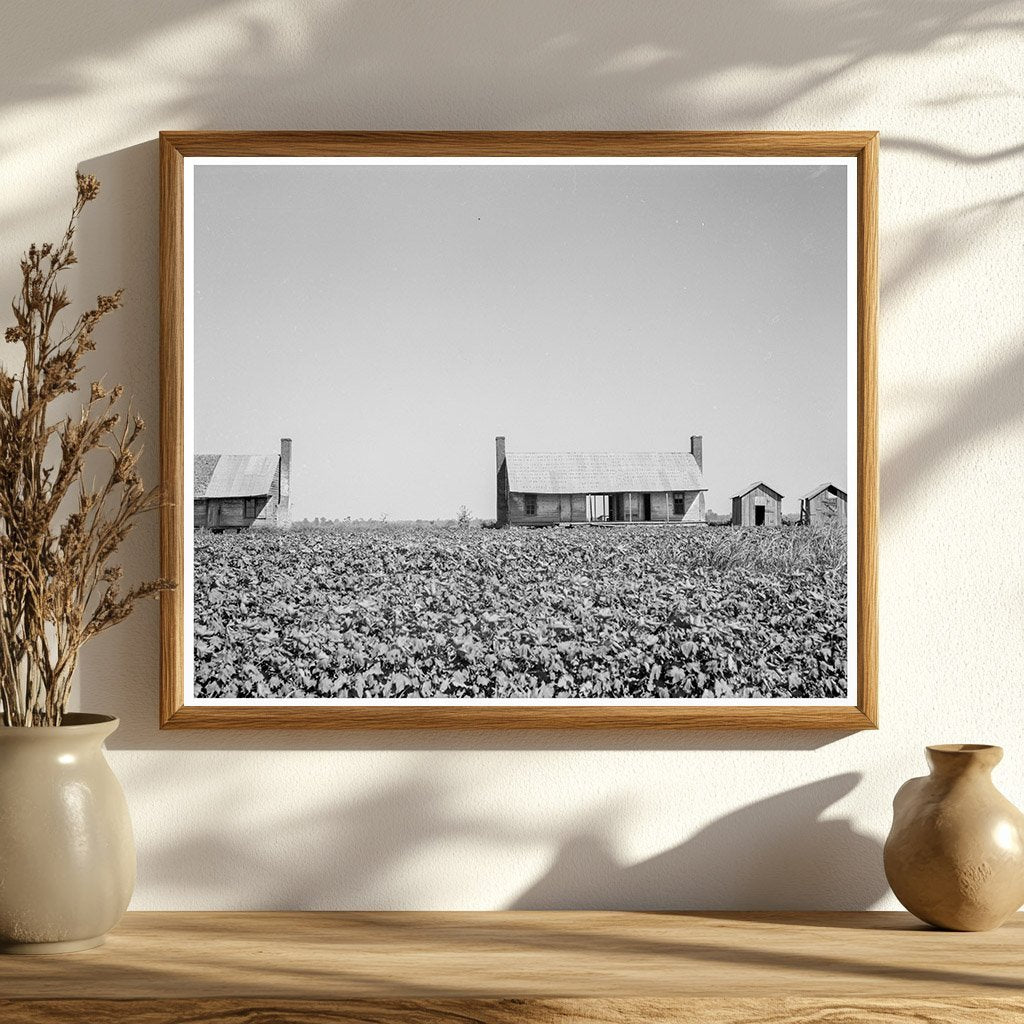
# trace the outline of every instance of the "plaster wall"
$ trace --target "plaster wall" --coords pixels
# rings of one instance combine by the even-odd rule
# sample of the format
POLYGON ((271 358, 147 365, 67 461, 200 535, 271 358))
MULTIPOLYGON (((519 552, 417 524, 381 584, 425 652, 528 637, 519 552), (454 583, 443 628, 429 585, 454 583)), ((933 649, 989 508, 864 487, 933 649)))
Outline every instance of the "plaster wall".
MULTIPOLYGON (((627 2, 544 0, 403 3, 396 0, 98 0, 83 6, 47 0, 6 0, 0 40, 0 295, 13 294, 20 250, 58 234, 71 200, 75 165, 102 178, 104 193, 84 217, 74 293, 81 301, 124 284, 127 306, 103 325, 94 373, 124 383, 154 430, 142 468, 155 481, 158 407, 157 212, 156 132, 164 128, 477 129, 877 129, 881 131, 881 730, 862 734, 571 734, 161 733, 157 728, 157 608, 151 604, 87 649, 81 668, 81 706, 121 715, 108 755, 129 794, 140 853, 135 908, 435 908, 572 907, 892 908, 879 861, 893 793, 904 778, 921 773, 926 742, 995 742, 1008 750, 997 780, 1010 799, 1024 806, 1024 552, 1020 511, 1024 506, 1024 311, 1021 270, 1024 205, 1020 41, 1023 4, 990 0, 627 2)), ((157 573, 156 519, 135 534, 126 557, 129 573, 157 573)))

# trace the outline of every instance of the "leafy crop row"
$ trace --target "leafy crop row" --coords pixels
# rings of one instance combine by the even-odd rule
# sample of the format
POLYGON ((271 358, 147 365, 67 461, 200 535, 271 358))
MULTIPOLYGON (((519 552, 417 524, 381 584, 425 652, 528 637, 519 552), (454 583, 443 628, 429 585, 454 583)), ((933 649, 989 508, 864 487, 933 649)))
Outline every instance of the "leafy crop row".
POLYGON ((833 697, 846 695, 846 542, 841 530, 678 530, 666 528, 513 530, 391 527, 378 531, 256 531, 198 538, 195 559, 195 684, 197 696, 212 697, 833 697))

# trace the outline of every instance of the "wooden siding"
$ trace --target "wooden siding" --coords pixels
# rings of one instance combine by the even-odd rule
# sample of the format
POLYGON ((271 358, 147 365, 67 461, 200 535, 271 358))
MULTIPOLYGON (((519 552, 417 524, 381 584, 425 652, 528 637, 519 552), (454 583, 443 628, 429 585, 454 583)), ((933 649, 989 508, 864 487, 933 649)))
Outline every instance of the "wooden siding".
POLYGON ((510 522, 515 525, 553 525, 562 521, 561 509, 563 496, 536 494, 536 515, 527 515, 525 509, 525 495, 520 493, 509 493, 509 514, 510 522))
POLYGON ((257 527, 264 526, 280 526, 289 525, 289 510, 281 508, 280 499, 281 468, 279 463, 277 472, 274 476, 271 487, 271 493, 268 500, 252 525, 257 527))
POLYGON ((706 497, 703 491, 697 492, 681 492, 684 496, 685 512, 681 515, 672 514, 671 521, 691 523, 704 523, 706 519, 706 497))
POLYGON ((194 503, 194 529, 207 528, 215 531, 224 529, 231 530, 246 529, 252 526, 264 526, 273 524, 276 511, 263 495, 255 498, 258 510, 256 518, 246 514, 246 502, 253 499, 234 498, 196 499, 194 503))
POLYGON ((681 492, 660 492, 652 494, 651 505, 651 521, 686 523, 703 523, 705 519, 705 496, 703 491, 685 491, 681 492), (676 495, 681 495, 683 499, 684 509, 683 513, 675 513, 675 501, 676 495))
POLYGON ((765 510, 764 526, 782 526, 781 499, 774 491, 762 485, 753 489, 744 495, 733 498, 732 524, 739 526, 752 526, 756 524, 755 511, 758 506, 763 506, 765 510))
POLYGON ((270 497, 257 517, 255 525, 276 525, 280 498, 280 462, 277 471, 273 478, 270 497))
POLYGON ((651 517, 652 521, 673 521, 673 509, 672 492, 651 492, 651 517))
POLYGON ((802 504, 802 520, 810 525, 823 525, 830 522, 837 521, 845 522, 847 518, 847 496, 833 488, 827 488, 810 499, 803 499, 802 504))
MULTIPOLYGON (((609 495, 608 506, 609 520, 616 522, 667 522, 697 524, 705 522, 705 492, 687 491, 683 492, 631 492, 609 495), (674 493, 682 493, 685 497, 685 511, 681 515, 674 512, 674 493), (644 519, 644 493, 650 493, 650 520, 644 519)), ((587 523, 587 494, 536 495, 536 515, 527 515, 525 509, 525 493, 510 492, 507 499, 510 525, 546 526, 561 523, 587 523)))

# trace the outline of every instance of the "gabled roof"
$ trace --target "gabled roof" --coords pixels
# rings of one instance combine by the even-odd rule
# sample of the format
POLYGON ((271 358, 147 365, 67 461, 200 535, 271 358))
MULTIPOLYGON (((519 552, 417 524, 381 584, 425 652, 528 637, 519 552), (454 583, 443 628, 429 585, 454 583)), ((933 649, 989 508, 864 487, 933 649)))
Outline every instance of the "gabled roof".
POLYGON ((263 496, 271 493, 279 465, 280 455, 220 455, 196 454, 194 458, 194 498, 221 498, 263 496))
POLYGON ((755 489, 762 488, 769 491, 780 499, 785 496, 762 481, 757 481, 731 497, 736 498, 743 497, 755 489))
POLYGON ((520 493, 559 494, 677 491, 706 491, 702 473, 690 452, 606 453, 506 453, 509 491, 520 493))
POLYGON ((831 482, 826 482, 818 486, 806 494, 802 496, 802 500, 811 500, 825 490, 832 489, 845 498, 847 497, 846 491, 831 482))
POLYGON ((216 454, 195 454, 194 459, 194 478, 193 491, 196 498, 205 496, 207 487, 220 456, 216 454))

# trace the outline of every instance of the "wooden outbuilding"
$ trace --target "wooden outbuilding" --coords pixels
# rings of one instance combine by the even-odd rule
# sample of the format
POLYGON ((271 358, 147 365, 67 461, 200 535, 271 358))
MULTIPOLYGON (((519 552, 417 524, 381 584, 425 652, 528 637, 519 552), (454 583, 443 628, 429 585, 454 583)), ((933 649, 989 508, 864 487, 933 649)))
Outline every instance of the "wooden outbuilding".
POLYGON ((832 483, 828 482, 820 485, 802 497, 800 521, 802 525, 823 525, 835 521, 845 522, 847 518, 847 493, 832 483))
POLYGON ((276 526, 290 527, 290 469, 292 445, 291 439, 283 438, 278 455, 263 455, 196 454, 194 458, 194 529, 206 528, 216 533, 235 532, 252 527, 276 526))
POLYGON ((759 480, 732 498, 732 526, 782 526, 782 510, 781 506, 783 495, 759 480))
POLYGON ((546 526, 562 524, 622 525, 644 523, 704 525, 706 508, 701 436, 690 437, 690 451, 631 453, 569 453, 507 452, 505 437, 496 437, 497 526, 546 526))

